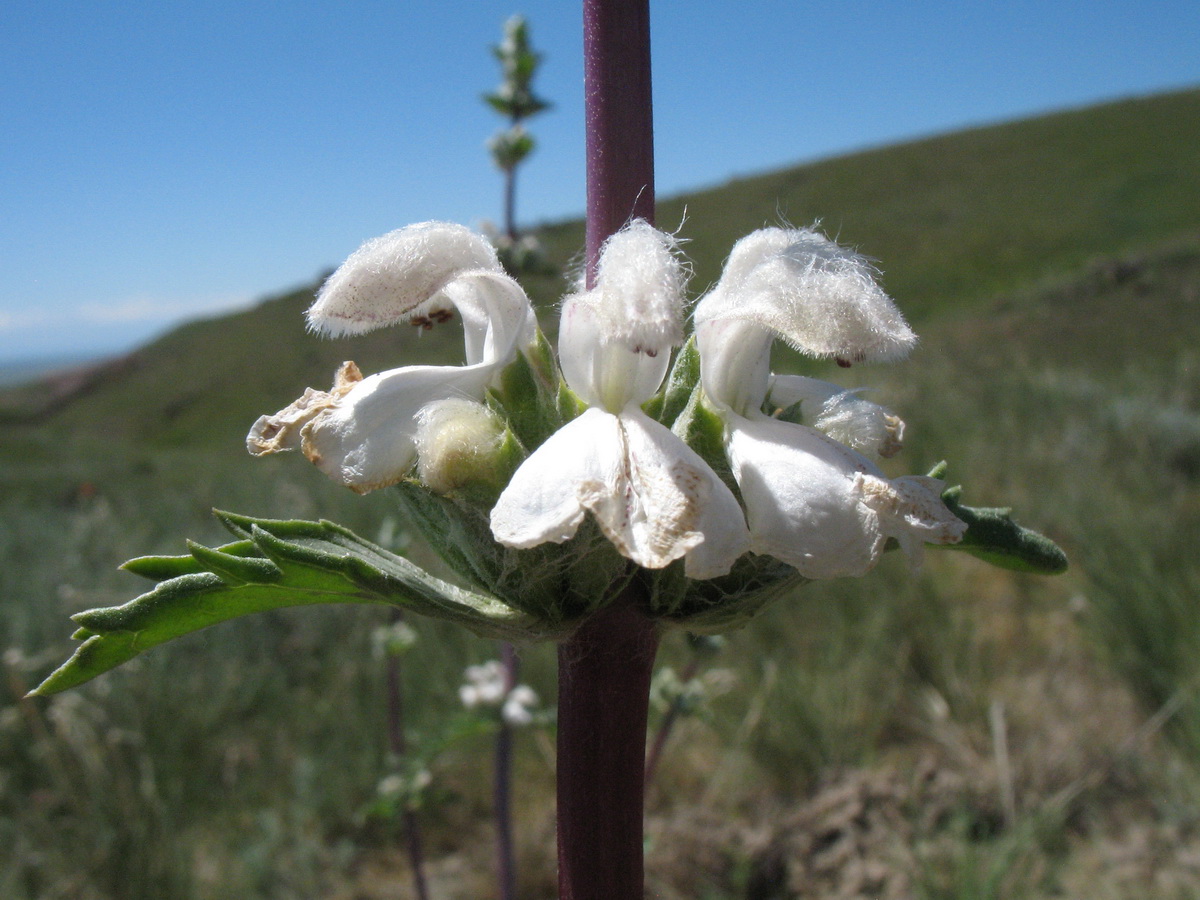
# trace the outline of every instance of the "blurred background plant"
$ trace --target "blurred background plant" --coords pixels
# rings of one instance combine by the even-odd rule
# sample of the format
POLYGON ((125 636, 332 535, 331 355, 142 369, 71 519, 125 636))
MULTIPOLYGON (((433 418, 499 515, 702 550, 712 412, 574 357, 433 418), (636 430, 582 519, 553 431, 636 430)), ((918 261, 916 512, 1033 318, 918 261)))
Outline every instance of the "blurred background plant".
POLYGON ((535 149, 536 140, 524 127, 525 121, 549 109, 551 105, 533 91, 533 80, 543 56, 532 49, 527 21, 523 16, 514 15, 505 23, 503 41, 491 49, 501 68, 501 82, 495 93, 485 94, 483 99, 491 108, 507 120, 508 125, 488 140, 487 147, 494 163, 504 176, 502 228, 485 227, 507 270, 515 276, 544 269, 546 265, 545 254, 535 234, 519 234, 516 223, 516 192, 517 170, 535 149))

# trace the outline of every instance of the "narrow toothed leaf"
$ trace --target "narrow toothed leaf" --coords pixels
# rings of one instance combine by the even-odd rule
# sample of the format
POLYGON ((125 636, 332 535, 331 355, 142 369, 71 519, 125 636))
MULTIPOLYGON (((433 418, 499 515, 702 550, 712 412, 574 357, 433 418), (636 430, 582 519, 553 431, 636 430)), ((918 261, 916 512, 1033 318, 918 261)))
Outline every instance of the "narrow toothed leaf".
MULTIPOLYGON (((176 556, 149 556, 134 558, 122 564, 119 568, 124 571, 159 582, 183 575, 206 571, 205 567, 192 554, 176 556)), ((227 556, 242 558, 262 556, 254 544, 248 540, 243 540, 220 546, 214 551, 227 556)))
MULTIPOLYGON (((951 512, 968 525, 960 543, 940 545, 940 549, 964 551, 1000 568, 1040 574, 1060 574, 1068 569, 1068 560, 1064 552, 1052 540, 1037 532, 1019 525, 1011 518, 1011 507, 979 508, 967 506, 961 502, 962 485, 954 485, 942 491, 941 498, 951 512)), ((928 477, 944 480, 949 467, 944 459, 932 468, 928 477)))
POLYGON ((223 577, 227 581, 234 583, 255 583, 268 584, 279 580, 283 574, 282 570, 270 560, 257 557, 238 556, 209 548, 188 540, 187 545, 196 561, 205 569, 223 577))
POLYGON ((255 520, 251 517, 217 509, 213 509, 213 515, 226 529, 239 538, 249 539, 251 526, 255 520))
MULTIPOLYGON (((192 545, 194 563, 208 568, 172 576, 122 606, 83 611, 72 618, 80 627, 74 637, 83 641, 74 655, 32 692, 47 695, 78 685, 167 640, 250 613, 320 603, 389 603, 420 614, 455 622, 483 636, 512 640, 529 640, 553 635, 543 621, 517 611, 489 596, 464 590, 432 577, 411 563, 331 523, 256 519, 224 513, 218 516, 232 531, 252 538, 218 550, 192 545)), ((183 567, 171 562, 134 566, 163 573, 183 567)))
POLYGON ((162 582, 182 575, 198 573, 204 571, 203 566, 191 555, 181 555, 179 556, 148 556, 135 558, 127 561, 118 568, 122 570, 156 582, 162 582))

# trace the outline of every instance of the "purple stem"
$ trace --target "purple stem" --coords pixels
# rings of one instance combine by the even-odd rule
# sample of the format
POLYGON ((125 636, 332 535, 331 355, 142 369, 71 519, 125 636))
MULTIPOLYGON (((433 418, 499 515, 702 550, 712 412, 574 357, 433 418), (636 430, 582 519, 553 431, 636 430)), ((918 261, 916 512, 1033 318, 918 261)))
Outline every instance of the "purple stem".
MULTIPOLYGON (((386 666, 386 680, 389 746, 393 755, 399 759, 403 758, 407 750, 403 721, 403 697, 400 668, 400 660, 397 654, 388 652, 386 666)), ((414 812, 406 808, 401 815, 413 877, 414 889, 418 900, 428 900, 429 896, 424 871, 424 859, 420 828, 414 812)), ((401 621, 404 615, 398 610, 393 610, 390 618, 393 623, 401 621)))
POLYGON ((655 206, 649 15, 649 0, 584 0, 585 108, 587 176, 587 252, 590 288, 601 243, 633 217, 642 217, 653 224, 655 206))
POLYGON ((516 166, 504 170, 504 229, 509 240, 515 245, 517 238, 515 219, 516 166))
POLYGON ((643 840, 644 754, 650 680, 659 636, 655 625, 640 608, 641 590, 628 587, 613 603, 590 618, 559 649, 558 741, 557 745, 559 900, 642 900, 644 879, 643 840))
MULTIPOLYGON (((644 592, 634 579, 610 605, 594 615, 559 647, 558 745, 558 839, 560 900, 642 900, 644 880, 643 843, 644 766, 650 680, 658 642, 657 627, 644 613, 644 592)), ((584 0, 584 45, 587 182, 587 227, 588 287, 593 286, 598 252, 604 240, 635 216, 654 222, 654 196, 649 14, 648 0, 584 0)))
MULTIPOLYGON (((494 814, 497 833, 497 854, 498 876, 501 900, 516 900, 516 875, 513 845, 511 807, 510 803, 513 732, 511 726, 501 717, 496 739, 494 763, 494 814)), ((504 642, 501 649, 506 695, 516 686, 519 662, 513 644, 504 642)))

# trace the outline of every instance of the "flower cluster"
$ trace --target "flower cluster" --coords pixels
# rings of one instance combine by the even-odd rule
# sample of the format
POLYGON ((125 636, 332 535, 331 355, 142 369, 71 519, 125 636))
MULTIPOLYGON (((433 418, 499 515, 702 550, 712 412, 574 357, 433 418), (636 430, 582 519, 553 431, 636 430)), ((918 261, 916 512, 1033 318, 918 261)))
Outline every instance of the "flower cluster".
POLYGON ((504 402, 508 373, 536 359, 541 338, 528 297, 502 267, 487 240, 460 226, 436 222, 410 226, 368 242, 331 276, 307 315, 312 328, 333 335, 357 333, 399 322, 436 323, 459 314, 466 334, 465 366, 408 366, 363 378, 352 362, 343 365, 330 392, 309 390, 291 406, 254 424, 247 441, 254 455, 298 448, 328 476, 360 493, 416 477, 438 495, 483 497, 492 538, 502 546, 521 550, 570 541, 589 517, 620 555, 647 570, 663 570, 678 560, 691 581, 724 577, 747 554, 774 557, 808 579, 864 574, 893 540, 916 565, 926 543, 957 543, 967 527, 943 504, 941 481, 925 476, 887 477, 874 460, 899 450, 905 424, 890 411, 825 381, 770 372, 771 347, 779 339, 806 354, 847 364, 901 358, 917 340, 865 260, 809 229, 765 228, 735 244, 719 281, 694 307, 694 338, 685 338, 686 268, 673 237, 636 220, 604 243, 593 287, 573 293, 562 301, 555 386, 542 433, 517 427, 521 403, 504 402), (675 377, 673 350, 676 370, 698 357, 698 378, 675 377))
POLYGON ((501 717, 508 725, 523 726, 533 723, 533 715, 539 701, 535 692, 527 685, 519 684, 509 687, 506 669, 499 661, 493 660, 483 664, 470 666, 464 671, 465 682, 459 689, 460 699, 466 709, 471 710, 481 707, 499 707, 501 717))

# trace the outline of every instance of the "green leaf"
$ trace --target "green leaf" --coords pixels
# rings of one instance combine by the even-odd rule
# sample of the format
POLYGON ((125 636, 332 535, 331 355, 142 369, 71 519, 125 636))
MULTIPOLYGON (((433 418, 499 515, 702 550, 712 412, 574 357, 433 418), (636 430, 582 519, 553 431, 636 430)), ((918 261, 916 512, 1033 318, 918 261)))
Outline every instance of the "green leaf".
POLYGON ((497 166, 503 170, 513 170, 535 149, 535 139, 519 126, 514 127, 496 134, 488 142, 488 147, 497 166))
POLYGON ((33 694, 50 694, 76 686, 166 641, 233 618, 261 611, 321 603, 385 603, 466 626, 480 635, 508 640, 524 640, 544 636, 539 620, 514 610, 489 596, 464 590, 430 576, 420 568, 332 523, 257 519, 217 511, 217 518, 245 540, 216 549, 190 544, 191 556, 142 558, 126 564, 126 569, 160 581, 153 589, 121 606, 83 611, 72 618, 80 627, 73 636, 82 642, 73 656, 34 690, 33 694))
POLYGON ((706 401, 702 385, 696 383, 683 409, 674 419, 670 429, 678 436, 708 464, 737 497, 741 498, 740 489, 733 475, 725 448, 725 424, 723 419, 706 401))
POLYGON ((539 329, 532 345, 517 355, 511 363, 502 370, 497 386, 490 392, 490 396, 508 422, 509 426, 526 449, 531 452, 562 426, 562 417, 557 403, 561 380, 551 347, 539 329))
POLYGON ((700 359, 694 336, 689 338, 677 354, 667 378, 664 389, 643 406, 645 412, 662 423, 670 427, 683 412, 691 399, 700 380, 700 359))
MULTIPOLYGON (((205 571, 204 567, 192 554, 179 556, 150 556, 134 558, 122 564, 119 568, 151 580, 160 581, 186 574, 193 574, 205 571)), ((252 541, 244 540, 216 548, 223 554, 245 557, 258 555, 258 551, 252 541)))
MULTIPOLYGON (((937 549, 956 550, 969 553, 995 566, 1012 570, 1040 574, 1060 574, 1068 569, 1068 560, 1065 553, 1052 540, 1037 532, 1017 524, 1011 517, 1011 510, 1007 508, 974 508, 961 503, 961 485, 945 489, 941 496, 948 509, 969 527, 960 543, 945 545, 930 545, 937 549)), ((944 460, 929 473, 931 477, 943 479, 948 467, 944 460)))

